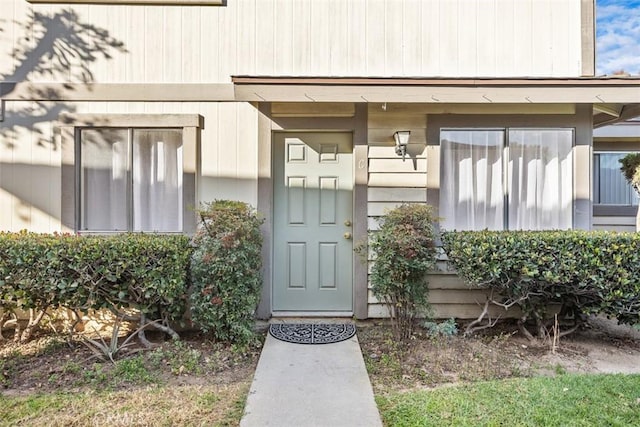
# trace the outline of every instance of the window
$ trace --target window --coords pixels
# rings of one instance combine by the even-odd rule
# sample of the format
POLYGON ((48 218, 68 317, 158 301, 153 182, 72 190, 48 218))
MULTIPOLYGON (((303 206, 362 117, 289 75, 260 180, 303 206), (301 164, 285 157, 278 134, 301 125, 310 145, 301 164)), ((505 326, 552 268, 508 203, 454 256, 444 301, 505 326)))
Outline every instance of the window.
POLYGON ((79 131, 80 217, 80 231, 138 231, 171 232, 182 231, 182 154, 182 129, 90 128, 84 128, 79 131))
POLYGON ((178 232, 191 233, 195 231, 197 222, 194 207, 198 205, 196 183, 199 173, 200 133, 204 126, 203 116, 194 114, 63 114, 56 128, 62 150, 61 197, 61 220, 64 231, 105 233, 130 231, 137 232, 178 232))
POLYGON ((440 212, 443 228, 448 230, 555 229, 571 229, 572 221, 573 181, 572 157, 573 129, 527 129, 507 128, 503 129, 442 129, 440 135, 442 164, 440 194, 440 212))
POLYGON ((629 153, 626 152, 598 152, 594 154, 594 164, 593 168, 594 172, 593 183, 594 204, 604 205, 627 206, 638 206, 638 196, 631 185, 627 182, 620 169, 620 165, 619 160, 629 153))

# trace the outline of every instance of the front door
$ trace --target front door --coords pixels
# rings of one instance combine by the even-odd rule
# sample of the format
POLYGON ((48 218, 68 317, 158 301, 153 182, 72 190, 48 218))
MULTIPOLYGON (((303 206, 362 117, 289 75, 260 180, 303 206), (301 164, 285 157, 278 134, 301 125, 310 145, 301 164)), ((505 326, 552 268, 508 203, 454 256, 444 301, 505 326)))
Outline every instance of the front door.
POLYGON ((279 133, 274 135, 274 222, 273 311, 352 311, 353 289, 352 271, 353 267, 352 222, 353 159, 352 148, 352 137, 350 133, 279 133))

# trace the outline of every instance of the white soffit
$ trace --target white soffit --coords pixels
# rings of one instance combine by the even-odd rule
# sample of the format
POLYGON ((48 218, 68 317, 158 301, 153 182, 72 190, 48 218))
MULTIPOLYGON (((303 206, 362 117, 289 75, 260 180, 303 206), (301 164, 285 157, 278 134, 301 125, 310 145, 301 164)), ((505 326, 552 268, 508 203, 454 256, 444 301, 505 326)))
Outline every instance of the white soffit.
POLYGON ((630 120, 632 121, 621 122, 611 125, 601 127, 593 130, 593 138, 602 138, 606 139, 613 138, 629 138, 640 139, 640 121, 630 120))
POLYGON ((594 115, 599 113, 603 113, 615 117, 620 117, 623 109, 624 105, 620 104, 594 104, 594 115))

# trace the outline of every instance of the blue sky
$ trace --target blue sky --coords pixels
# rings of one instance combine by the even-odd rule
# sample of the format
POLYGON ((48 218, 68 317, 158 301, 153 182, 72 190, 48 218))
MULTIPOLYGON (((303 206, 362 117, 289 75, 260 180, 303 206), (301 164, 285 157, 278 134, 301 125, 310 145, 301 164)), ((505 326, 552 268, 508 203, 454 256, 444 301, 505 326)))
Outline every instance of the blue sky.
POLYGON ((596 74, 611 74, 616 71, 623 70, 632 74, 640 74, 640 0, 596 0, 596 74))

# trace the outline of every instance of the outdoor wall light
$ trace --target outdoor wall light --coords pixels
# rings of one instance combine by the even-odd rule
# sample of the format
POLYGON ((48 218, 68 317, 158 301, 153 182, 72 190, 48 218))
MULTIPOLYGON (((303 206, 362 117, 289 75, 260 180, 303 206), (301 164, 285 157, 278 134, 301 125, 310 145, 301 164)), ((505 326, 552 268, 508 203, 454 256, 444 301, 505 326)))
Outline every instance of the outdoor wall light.
POLYGON ((395 153, 403 158, 403 161, 405 161, 407 146, 409 142, 410 135, 410 131, 406 130, 402 131, 397 131, 393 134, 395 142, 395 153))

